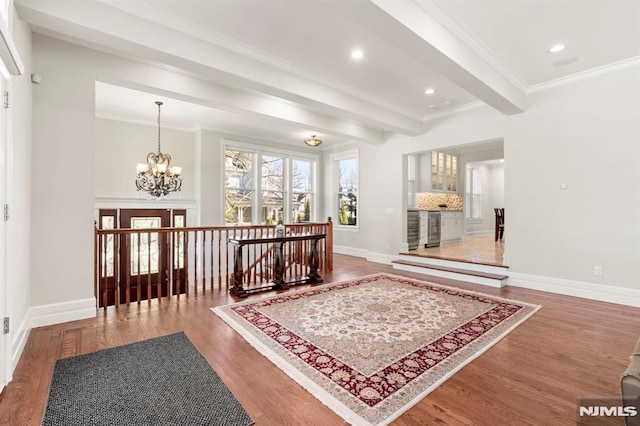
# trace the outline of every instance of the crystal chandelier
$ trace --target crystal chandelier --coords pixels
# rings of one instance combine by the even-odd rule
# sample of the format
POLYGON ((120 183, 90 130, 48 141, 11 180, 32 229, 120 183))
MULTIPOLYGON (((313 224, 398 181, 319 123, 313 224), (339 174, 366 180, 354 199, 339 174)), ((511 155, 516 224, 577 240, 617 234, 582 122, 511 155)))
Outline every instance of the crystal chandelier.
POLYGON ((143 191, 148 192, 151 196, 159 198, 172 192, 176 192, 181 190, 182 181, 181 172, 181 167, 171 166, 171 156, 161 152, 160 137, 160 109, 163 102, 155 101, 158 108, 158 145, 157 152, 150 152, 147 156, 147 163, 137 163, 136 187, 138 191, 143 191))

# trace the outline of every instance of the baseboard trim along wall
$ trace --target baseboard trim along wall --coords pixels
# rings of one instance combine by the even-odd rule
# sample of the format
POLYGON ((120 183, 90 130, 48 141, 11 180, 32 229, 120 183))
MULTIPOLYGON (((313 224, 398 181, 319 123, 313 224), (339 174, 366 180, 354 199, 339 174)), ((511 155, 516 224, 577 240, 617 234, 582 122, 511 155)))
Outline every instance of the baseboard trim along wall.
POLYGON ((96 302, 96 298, 88 298, 79 300, 61 303, 37 306, 31 307, 28 312, 28 324, 30 329, 32 328, 94 317, 97 315, 96 302))
POLYGON ((370 252, 367 252, 366 260, 372 262, 391 265, 392 261, 395 260, 399 259, 399 256, 395 255, 388 255, 390 254, 372 252, 368 251, 370 252))
MULTIPOLYGON (((15 369, 28 339, 29 334, 30 330, 27 326, 28 322, 28 318, 25 318, 16 330, 13 335, 11 351, 11 376, 15 369)), ((7 379, 11 380, 12 376, 7 379)))
MULTIPOLYGON (((640 290, 564 279, 526 274, 508 271, 509 278, 506 285, 559 294, 636 307, 640 307, 640 290)), ((371 252, 367 250, 343 246, 334 246, 334 253, 349 255, 364 258, 368 261, 385 264, 389 264, 400 256, 371 252)))
POLYGON ((367 258, 368 250, 364 249, 360 249, 346 246, 341 246, 333 245, 333 252, 339 254, 347 255, 356 257, 367 258))
POLYGON ((333 251, 334 253, 353 256, 363 258, 371 262, 386 264, 391 264, 392 261, 398 259, 400 256, 382 253, 378 253, 369 251, 365 249, 361 249, 344 246, 335 246, 334 244, 333 251))
POLYGON ((640 290, 571 280, 556 278, 509 272, 508 286, 519 287, 565 295, 578 297, 636 307, 640 307, 640 290))
POLYGON ((96 302, 96 298, 90 298, 75 301, 53 304, 37 306, 29 308, 26 317, 13 334, 11 352, 11 375, 15 369, 26 344, 31 329, 38 327, 95 317, 97 315, 96 302))

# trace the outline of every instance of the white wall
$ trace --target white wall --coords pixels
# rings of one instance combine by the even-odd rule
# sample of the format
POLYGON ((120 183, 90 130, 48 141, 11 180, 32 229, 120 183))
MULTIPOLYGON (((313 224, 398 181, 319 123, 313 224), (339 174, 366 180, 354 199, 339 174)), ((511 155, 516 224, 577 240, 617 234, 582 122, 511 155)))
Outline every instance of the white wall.
MULTIPOLYGON (((504 164, 494 164, 489 167, 490 178, 489 179, 489 186, 491 190, 490 205, 491 209, 495 208, 504 207, 504 164)), ((493 209, 492 212, 493 215, 493 209)))
POLYGON ((505 130, 505 206, 508 210, 507 263, 519 272, 639 289, 640 261, 640 193, 637 185, 640 179, 640 65, 636 65, 532 95, 526 114, 510 117, 509 125, 505 130), (601 277, 594 276, 594 265, 602 265, 604 273, 601 277), (567 183, 567 189, 560 189, 563 182, 567 183))
POLYGON ((33 35, 33 71, 42 75, 42 83, 33 88, 33 129, 32 216, 32 306, 43 306, 71 301, 93 299, 93 235, 94 159, 94 95, 95 73, 93 66, 80 58, 66 53, 78 49, 53 43, 48 39, 33 35))
MULTIPOLYGON (((370 204, 400 206, 396 192, 402 187, 401 174, 397 167, 403 154, 445 146, 504 138, 505 186, 504 206, 508 212, 505 262, 513 273, 539 277, 549 277, 579 283, 590 283, 623 288, 640 288, 636 277, 640 275, 640 197, 640 127, 637 119, 640 115, 640 67, 637 63, 529 95, 529 107, 525 113, 505 116, 486 106, 429 122, 429 132, 418 137, 394 136, 384 145, 372 147, 385 167, 384 179, 378 167, 370 167, 363 179, 378 183, 369 200, 370 204), (594 276, 593 265, 602 265, 604 273, 599 277, 594 276), (561 189, 561 182, 567 182, 568 190, 561 189)), ((392 253, 401 247, 402 220, 390 218, 376 227, 379 243, 370 245, 371 249, 392 253), (387 251, 382 242, 386 242, 391 246, 387 251)))
POLYGON ((224 185, 224 166, 218 167, 211 167, 211 164, 220 165, 224 165, 223 150, 223 135, 212 131, 203 129, 197 133, 196 140, 197 177, 196 196, 198 203, 200 215, 199 222, 199 226, 224 226, 224 220, 223 207, 222 205, 224 197, 223 191, 224 185))
MULTIPOLYGON (((95 118, 95 198, 119 198, 123 199, 139 197, 135 184, 135 167, 137 163, 146 163, 147 153, 157 151, 157 127, 99 118, 95 118)), ((172 195, 172 198, 191 200, 195 199, 195 133, 161 127, 161 144, 162 152, 172 155, 172 165, 183 167, 183 185, 180 192, 172 195)), ((151 103, 150 110, 156 107, 151 103)))

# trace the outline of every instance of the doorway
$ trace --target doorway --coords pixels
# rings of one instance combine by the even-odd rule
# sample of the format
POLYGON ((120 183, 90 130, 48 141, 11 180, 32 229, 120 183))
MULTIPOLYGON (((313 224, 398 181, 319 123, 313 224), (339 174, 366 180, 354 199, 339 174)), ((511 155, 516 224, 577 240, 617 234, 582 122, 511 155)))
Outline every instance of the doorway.
POLYGON ((119 303, 133 302, 167 296, 185 292, 184 278, 185 272, 184 268, 185 262, 184 243, 180 244, 184 236, 180 233, 153 232, 152 229, 186 226, 186 210, 158 209, 100 209, 99 214, 99 229, 144 229, 148 231, 123 233, 108 236, 105 243, 106 247, 102 267, 106 277, 99 285, 106 286, 107 301, 103 300, 103 287, 98 294, 98 307, 115 305, 115 298, 119 296, 119 303))
MULTIPOLYGON (((122 234, 120 247, 126 248, 120 251, 120 273, 121 279, 119 283, 120 289, 120 303, 126 303, 127 299, 131 301, 135 301, 167 296, 169 279, 169 251, 167 245, 167 234, 147 232, 147 233, 122 234)), ((171 227, 170 211, 165 209, 125 209, 120 211, 120 228, 141 229, 153 229, 171 227)))

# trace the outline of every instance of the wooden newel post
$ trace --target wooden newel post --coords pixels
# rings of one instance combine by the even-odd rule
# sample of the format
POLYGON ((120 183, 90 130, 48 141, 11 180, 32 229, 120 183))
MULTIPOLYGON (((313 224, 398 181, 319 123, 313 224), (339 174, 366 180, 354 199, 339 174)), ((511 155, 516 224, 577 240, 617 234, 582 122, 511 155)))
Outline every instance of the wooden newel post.
POLYGON ((275 249, 274 272, 274 278, 273 283, 279 288, 284 289, 288 289, 289 287, 285 281, 284 278, 285 265, 283 253, 283 247, 285 243, 284 241, 280 241, 275 243, 275 249))
POLYGON ((319 238, 310 241, 310 251, 308 261, 310 270, 307 276, 309 283, 319 283, 324 282, 322 278, 318 273, 319 259, 317 247, 319 240, 319 238))
POLYGON ((231 289, 231 293, 236 295, 240 297, 247 297, 248 293, 243 287, 243 273, 242 248, 242 244, 236 244, 234 252, 234 264, 233 281, 233 285, 231 289))
POLYGON ((328 217, 327 221, 326 240, 326 267, 328 271, 333 271, 333 225, 332 218, 328 217))

